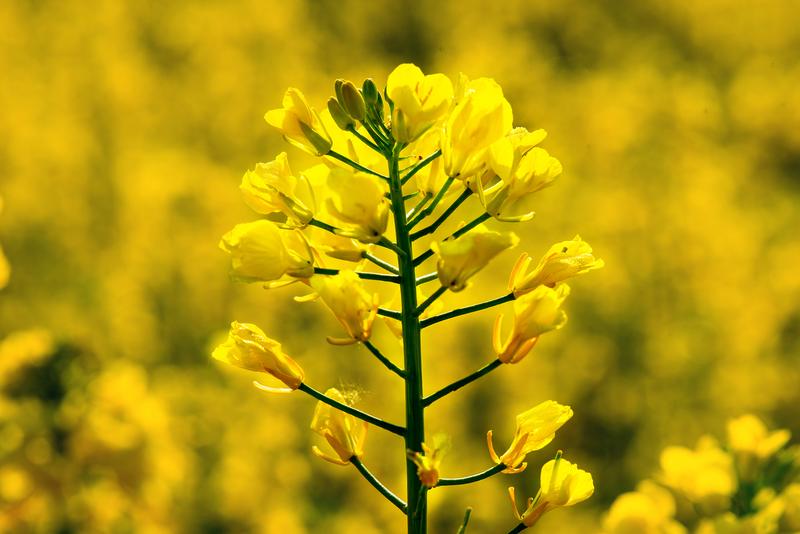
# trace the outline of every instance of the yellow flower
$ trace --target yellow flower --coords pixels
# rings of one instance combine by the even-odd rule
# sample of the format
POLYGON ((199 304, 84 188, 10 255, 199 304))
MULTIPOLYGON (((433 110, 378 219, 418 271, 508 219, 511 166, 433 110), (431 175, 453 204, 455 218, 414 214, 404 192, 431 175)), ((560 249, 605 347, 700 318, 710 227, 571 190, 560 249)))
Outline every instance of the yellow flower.
POLYGON ((276 378, 293 390, 298 388, 303 381, 304 375, 302 368, 290 357, 283 352, 280 343, 266 336, 264 332, 255 324, 232 322, 227 341, 213 349, 212 358, 247 370, 268 373, 276 378))
POLYGON ((408 457, 417 467, 417 473, 419 478, 423 485, 429 488, 433 488, 438 484, 439 478, 439 470, 443 457, 449 449, 450 443, 446 436, 438 434, 434 437, 432 448, 422 442, 423 453, 412 451, 408 451, 408 457))
MULTIPOLYGON (((432 161, 414 175, 417 190, 424 195, 434 196, 438 193, 446 181, 447 177, 443 169, 442 157, 438 157, 432 161)), ((433 153, 439 146, 439 142, 441 135, 441 129, 430 129, 413 144, 409 149, 409 153, 415 155, 420 161, 433 153)), ((450 188, 447 193, 453 192, 456 188, 450 188)))
POLYGON ((270 282, 281 280, 285 275, 297 279, 307 279, 313 275, 314 269, 312 251, 299 230, 279 230, 271 221, 259 220, 254 222, 239 224, 221 238, 220 248, 231 255, 232 265, 232 275, 237 279, 249 282, 259 281, 270 282))
POLYGON ((327 185, 330 195, 325 205, 332 215, 346 224, 338 233, 343 236, 353 238, 365 243, 374 243, 380 240, 387 228, 390 211, 390 203, 384 196, 386 189, 378 178, 362 173, 355 173, 337 167, 330 169, 327 179, 327 185))
POLYGON ((645 480, 638 485, 636 491, 624 493, 616 498, 603 522, 603 531, 607 534, 686 534, 686 529, 674 519, 676 507, 674 498, 670 492, 649 480, 645 480))
MULTIPOLYGON (((2 248, 0 248, 0 289, 6 286, 10 277, 10 266, 3 252, 2 248)), ((0 198, 0 213, 2 213, 3 205, 3 201, 1 196, 0 198)))
POLYGON ((556 431, 568 421, 573 415, 572 408, 550 400, 541 403, 516 417, 516 427, 515 435, 509 448, 502 456, 498 456, 494 449, 491 429, 487 434, 487 439, 490 455, 495 463, 507 466, 505 473, 517 473, 523 471, 527 465, 524 460, 528 453, 542 449, 554 439, 556 431))
POLYGON ((388 77, 386 89, 387 96, 393 102, 392 125, 392 131, 396 140, 402 143, 407 143, 414 140, 436 123, 447 112, 451 105, 453 97, 453 86, 449 78, 442 74, 425 75, 416 65, 408 63, 397 66, 388 77))
POLYGON ((555 289, 544 286, 539 287, 515 300, 514 305, 514 323, 512 331, 505 343, 501 341, 501 330, 503 315, 499 315, 495 322, 493 333, 493 346, 499 360, 505 363, 516 363, 523 359, 536 343, 540 335, 550 331, 559 329, 567 322, 567 315, 561 308, 564 301, 569 294, 570 290, 566 284, 561 284, 555 289))
MULTIPOLYGON (((330 445, 338 457, 337 458, 323 452, 317 446, 311 447, 314 454, 325 460, 338 465, 347 465, 352 457, 363 457, 363 450, 368 424, 364 421, 319 401, 316 406, 311 425, 311 430, 323 437, 330 445)), ((324 392, 326 396, 340 403, 348 405, 353 405, 338 389, 331 388, 324 392)))
POLYGON ((513 119, 511 107, 504 96, 501 88, 493 79, 483 78, 469 81, 462 75, 459 83, 458 100, 443 127, 441 146, 444 169, 448 176, 463 179, 468 178, 484 166, 488 157, 488 151, 491 145, 502 138, 511 129, 513 119))
POLYGON ((268 111, 264 117, 267 123, 281 131, 286 140, 297 147, 315 156, 323 156, 330 151, 332 144, 331 138, 322 123, 316 111, 308 105, 302 92, 295 88, 289 88, 285 93, 282 104, 283 108, 268 111))
POLYGON ((603 260, 593 257, 591 245, 581 240, 580 236, 576 236, 573 240, 555 243, 542 258, 536 268, 532 272, 527 273, 531 260, 526 253, 521 256, 512 271, 509 282, 509 288, 517 296, 523 295, 541 285, 552 287, 564 280, 604 266, 603 260))
POLYGON ((742 480, 751 481, 756 477, 759 464, 776 453, 789 441, 791 434, 788 430, 782 429, 770 432, 761 420, 752 414, 748 414, 729 420, 727 424, 728 443, 730 449, 736 457, 739 476, 742 480))
POLYGON ((677 446, 671 446, 664 449, 661 454, 660 461, 662 472, 660 481, 682 494, 708 514, 718 513, 729 508, 730 497, 736 490, 738 485, 732 457, 720 448, 712 438, 705 436, 699 442, 695 450, 677 446))
MULTIPOLYGON (((491 146, 489 164, 498 181, 485 190, 479 192, 484 201, 487 213, 501 221, 516 222, 528 220, 533 217, 533 212, 528 209, 527 204, 531 194, 552 184, 562 171, 561 163, 544 149, 534 146, 547 136, 543 129, 528 133, 524 128, 516 128, 504 138, 491 146)), ((476 185, 482 185, 479 180, 476 185)))
POLYGON ((518 242, 518 238, 513 232, 498 232, 490 231, 482 226, 455 239, 449 239, 431 243, 431 249, 440 256, 437 265, 438 277, 442 286, 446 287, 455 292, 463 290, 466 286, 469 279, 487 265, 493 258, 506 249, 514 247, 518 242))
POLYGON ((267 216, 271 220, 294 227, 305 227, 314 216, 313 205, 313 195, 309 182, 301 175, 300 179, 294 176, 289 166, 287 154, 283 151, 271 162, 257 164, 253 171, 247 171, 243 177, 240 187, 245 203, 256 212, 267 216), (305 189, 304 194, 307 200, 301 200, 299 186, 301 181, 305 189))
POLYGON ((783 491, 780 497, 783 510, 780 519, 780 532, 796 532, 800 531, 800 483, 795 482, 788 485, 783 491))
POLYGON ((367 292, 360 278, 353 271, 345 270, 334 276, 315 276, 310 280, 310 284, 315 291, 315 293, 297 300, 313 300, 320 298, 335 316, 348 334, 348 338, 334 338, 328 337, 328 341, 333 344, 343 345, 366 341, 370 338, 373 323, 377 314, 378 304, 378 295, 367 292))
POLYGON ((514 487, 509 487, 509 493, 515 514, 518 520, 527 527, 533 526, 544 513, 559 507, 565 507, 577 504, 589 498, 594 493, 594 486, 591 474, 578 468, 578 466, 562 458, 560 450, 555 459, 548 462, 542 467, 540 478, 540 490, 536 497, 528 499, 526 510, 520 515, 517 509, 514 487))

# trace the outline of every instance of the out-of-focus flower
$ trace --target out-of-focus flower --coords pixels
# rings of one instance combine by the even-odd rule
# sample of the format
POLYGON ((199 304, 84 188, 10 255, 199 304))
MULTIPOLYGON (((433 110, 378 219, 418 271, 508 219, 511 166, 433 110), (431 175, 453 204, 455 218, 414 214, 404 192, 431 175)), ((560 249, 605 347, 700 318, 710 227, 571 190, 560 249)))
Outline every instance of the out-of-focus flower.
POLYGON ((248 282, 272 282, 280 280, 284 275, 296 279, 308 279, 313 275, 314 269, 313 255, 309 245, 299 230, 281 230, 272 222, 265 219, 237 225, 221 239, 220 248, 231 255, 231 273, 236 279, 248 282))
POLYGON ((604 533, 609 534, 686 534, 686 529, 679 523, 674 518, 676 508, 674 498, 669 491, 648 480, 639 483, 636 491, 622 494, 616 498, 603 522, 604 533))
POLYGON ((393 104, 392 123, 392 131, 396 140, 402 143, 407 143, 417 138, 437 122, 450 108, 453 98, 453 88, 452 83, 448 77, 442 74, 424 75, 421 69, 415 65, 408 63, 397 66, 388 77, 386 88, 386 94, 393 104))
POLYGON ((572 240, 555 243, 542 258, 536 268, 528 274, 527 271, 532 259, 526 254, 521 255, 512 271, 509 282, 509 288, 517 296, 523 295, 541 285, 552 287, 559 282, 604 266, 603 260, 595 257, 589 244, 581 240, 579 235, 572 240))
POLYGON ((540 477, 540 490, 535 498, 529 498, 524 512, 520 515, 517 509, 514 487, 509 487, 509 493, 515 513, 518 520, 528 527, 533 526, 543 514, 556 508, 575 505, 589 498, 594 492, 593 480, 591 474, 578 468, 578 466, 562 458, 559 453, 556 458, 548 462, 542 467, 540 477))
POLYGON ((445 173, 449 176, 465 180, 480 170, 487 163, 489 147, 511 130, 513 118, 511 107, 505 98, 501 88, 493 79, 483 78, 469 81, 462 73, 456 93, 456 103, 443 128, 441 147, 445 173))
POLYGON ((505 473, 517 473, 522 471, 528 466, 524 461, 527 454, 540 449, 544 447, 554 439, 556 431, 568 421, 573 415, 571 407, 560 404, 549 399, 516 416, 516 431, 511 444, 506 452, 502 456, 498 456, 494 449, 491 429, 487 434, 487 442, 491 458, 495 463, 507 466, 505 473))
POLYGON ((433 488, 438 484, 439 478, 439 469, 444 456, 450 448, 450 442, 446 435, 438 434, 433 438, 433 446, 422 443, 423 452, 412 451, 408 451, 408 457, 417 467, 417 473, 423 485, 429 488, 433 488))
POLYGON ((240 187, 245 203, 256 212, 267 216, 268 219, 293 227, 305 227, 314 216, 313 194, 309 183, 304 177, 296 178, 289 165, 287 154, 283 151, 271 162, 257 164, 254 170, 245 172, 240 187), (300 191, 300 184, 306 191, 300 191))
POLYGON ((800 483, 792 483, 785 488, 780 497, 782 508, 781 514, 779 522, 781 532, 800 532, 800 483))
POLYGON ((449 239, 432 243, 431 248, 439 257, 437 264, 438 277, 442 286, 456 292, 464 289, 469 279, 487 265, 493 258, 506 249, 516 246, 519 240, 514 232, 499 232, 491 231, 482 226, 455 239, 449 239))
POLYGON ((390 211, 390 204, 384 196, 386 190, 383 184, 375 177, 362 173, 350 171, 336 167, 329 170, 327 180, 330 196, 327 200, 326 207, 334 217, 347 224, 336 233, 340 235, 356 239, 364 243, 374 243, 380 240, 387 228, 390 211))
POLYGON ((275 377, 293 390, 298 388, 303 381, 304 375, 302 368, 290 357, 283 352, 280 343, 268 337, 258 326, 248 323, 233 322, 226 341, 214 349, 211 356, 215 359, 243 369, 259 372, 265 372, 275 377))
POLYGON ((748 414, 736 418, 730 419, 727 424, 728 445, 734 456, 737 463, 737 469, 740 479, 751 482, 757 476, 759 465, 778 451, 790 440, 791 434, 787 429, 781 429, 770 432, 762 421, 754 415, 748 414))
POLYGON ((18 370, 27 366, 38 364, 52 354, 56 346, 52 334, 47 330, 39 328, 18 331, 12 332, 0 341, 0 386, 13 379, 14 373, 18 370))
POLYGON ((268 111, 264 117, 267 123, 281 131, 286 140, 297 147, 315 156, 323 156, 330 151, 332 144, 331 138, 322 123, 316 111, 308 105, 302 92, 295 88, 289 88, 286 92, 282 102, 283 108, 268 111))
MULTIPOLYGON (((363 457, 363 449, 368 426, 366 422, 320 401, 316 405, 311 425, 311 430, 323 437, 330 445, 338 457, 337 458, 322 451, 317 446, 311 447, 314 454, 325 460, 338 465, 347 465, 352 457, 363 457)), ((353 403, 336 388, 331 388, 324 392, 326 396, 338 402, 349 406, 353 403)))
POLYGON ((335 316, 348 334, 347 338, 339 338, 327 337, 328 341, 333 344, 342 345, 366 341, 370 338, 373 323, 377 314, 378 304, 378 293, 371 294, 365 289, 361 280, 355 272, 349 270, 345 270, 335 275, 329 276, 315 276, 311 279, 310 284, 315 292, 306 297, 296 299, 302 301, 313 300, 320 298, 335 316))
POLYGON ((705 513, 711 515, 728 509, 731 495, 736 491, 738 485, 732 457, 720 448, 711 436, 704 436, 699 442, 695 450, 677 446, 671 446, 664 449, 661 454, 660 461, 662 471, 660 481, 683 495, 698 506, 705 513))
MULTIPOLYGON (((10 266, 3 251, 2 247, 0 247, 0 290, 7 285, 10 275, 10 266)), ((3 200, 0 196, 0 214, 2 214, 3 208, 3 200)))
POLYGON ((503 315, 499 315, 495 322, 493 332, 493 346, 498 359, 504 363, 516 363, 523 359, 536 343, 540 335, 550 331, 559 329, 567 322, 567 315, 561 308, 564 301, 569 294, 570 288, 564 283, 554 289, 546 286, 541 286, 515 300, 514 305, 514 323, 512 331, 507 340, 503 343, 501 331, 503 315))

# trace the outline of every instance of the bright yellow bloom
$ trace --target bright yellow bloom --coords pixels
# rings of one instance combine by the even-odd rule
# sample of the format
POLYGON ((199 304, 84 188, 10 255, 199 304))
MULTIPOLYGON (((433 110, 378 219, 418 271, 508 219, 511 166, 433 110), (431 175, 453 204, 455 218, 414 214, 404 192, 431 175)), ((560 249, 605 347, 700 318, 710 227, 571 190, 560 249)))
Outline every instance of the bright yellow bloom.
POLYGON ((264 117, 267 123, 281 131, 286 140, 297 147, 315 156, 323 156, 330 151, 332 144, 331 138, 322 123, 316 111, 308 105, 302 92, 295 88, 289 88, 286 92, 282 102, 283 108, 268 111, 264 117))
POLYGON ((298 388, 305 378, 302 368, 290 357, 283 352, 280 343, 270 338, 255 324, 232 322, 227 341, 213 349, 212 358, 247 370, 268 373, 276 378, 293 390, 298 388))
POLYGON ((609 534, 686 534, 686 529, 674 519, 676 508, 674 497, 669 491, 657 485, 651 481, 645 480, 638 485, 636 491, 622 494, 616 498, 603 522, 604 533, 609 534))
POLYGON ((287 154, 283 151, 271 162, 257 164, 254 170, 245 172, 240 187, 245 203, 256 212, 267 216, 271 220, 293 227, 305 227, 314 216, 313 195, 309 182, 301 175, 300 179, 293 175, 289 165, 287 154), (300 191, 301 182, 304 191, 300 191))
POLYGON ((527 273, 531 260, 527 254, 522 254, 512 271, 509 282, 509 288, 517 296, 523 295, 541 285, 552 287, 564 280, 604 266, 603 260, 594 257, 591 246, 580 238, 580 236, 576 236, 573 240, 555 243, 541 259, 537 267, 532 272, 527 273))
POLYGON ((740 417, 729 420, 727 424, 728 444, 730 449, 735 456, 740 479, 751 482, 757 474, 759 465, 778 451, 789 441, 791 434, 788 430, 782 429, 770 432, 759 418, 751 414, 747 414, 740 417))
POLYGON ((259 220, 254 222, 239 224, 221 238, 220 247, 231 255, 232 265, 232 275, 237 279, 248 282, 260 281, 271 282, 280 280, 285 276, 297 279, 307 279, 313 275, 314 269, 312 250, 299 230, 281 230, 268 220, 259 220))
POLYGON ((550 400, 541 403, 516 417, 516 428, 515 435, 509 448, 502 456, 498 456, 494 449, 491 429, 487 434, 487 441, 490 455, 495 463, 507 466, 505 473, 517 473, 523 471, 527 465, 524 460, 528 453, 542 449, 554 439, 556 431, 568 421, 573 415, 572 408, 550 400))
MULTIPOLYGON (((363 457, 363 449, 368 426, 366 422, 320 401, 316 405, 311 425, 311 430, 323 437, 330 445, 335 452, 338 458, 325 453, 315 446, 311 448, 314 454, 325 460, 338 465, 347 465, 352 457, 363 457)), ((348 406, 353 404, 337 389, 331 388, 325 392, 325 396, 348 406)))
POLYGON ((442 74, 425 75, 416 65, 405 63, 396 67, 388 77, 386 91, 388 98, 393 102, 392 131, 395 138, 398 142, 407 143, 417 138, 443 117, 450 108, 453 98, 453 86, 449 78, 442 74))
POLYGON ((436 435, 434 438, 434 443, 432 447, 422 442, 423 453, 412 451, 408 451, 408 457, 417 467, 417 473, 419 478, 423 485, 429 488, 433 488, 438 484, 439 478, 439 469, 443 458, 450 446, 449 440, 443 435, 436 435))
POLYGON ((449 239, 431 243, 431 249, 440 256, 437 265, 438 276, 441 285, 455 292, 463 290, 466 286, 469 279, 487 265, 493 258, 506 249, 516 246, 519 240, 513 232, 499 232, 491 231, 481 226, 455 239, 449 239))
POLYGON ((457 92, 457 102, 443 127, 441 146, 444 169, 448 176, 465 180, 480 170, 486 163, 489 147, 511 130, 513 118, 511 107, 504 96, 501 88, 493 79, 483 78, 469 81, 462 74, 457 92))
POLYGON ((356 239, 364 243, 374 243, 380 240, 387 228, 390 211, 390 204, 384 195, 386 189, 378 178, 362 173, 348 171, 337 167, 330 169, 327 179, 327 185, 330 195, 327 201, 326 207, 334 217, 345 223, 344 227, 339 230, 339 235, 356 239))
POLYGON ((562 458, 559 452, 556 458, 546 463, 542 468, 540 478, 540 490, 536 497, 528 499, 526 510, 520 515, 517 508, 514 487, 509 487, 509 493, 515 514, 518 520, 528 527, 533 526, 544 513, 559 507, 565 507, 577 504, 589 498, 594 493, 594 486, 591 474, 578 468, 578 466, 562 458))
MULTIPOLYGON (((10 266, 3 252, 2 248, 0 248, 0 290, 7 285, 10 275, 10 266)), ((0 213, 2 213, 3 205, 3 201, 1 196, 0 198, 0 213)))
POLYGON ((661 454, 660 461, 662 473, 660 481, 683 495, 698 506, 706 513, 711 514, 718 513, 729 508, 730 497, 736 490, 738 485, 732 457, 720 448, 712 438, 706 436, 700 440, 695 450, 677 446, 671 446, 664 449, 661 454))
POLYGON ((313 300, 320 298, 323 302, 327 306, 347 332, 348 338, 336 338, 328 337, 328 341, 333 344, 343 345, 366 341, 370 338, 373 323, 377 314, 378 304, 378 293, 370 294, 365 288, 360 278, 353 271, 345 270, 333 276, 315 276, 311 279, 310 284, 316 293, 298 300, 313 300))
POLYGON ((488 213, 499 220, 511 222, 518 222, 528 220, 533 217, 533 212, 529 210, 527 204, 532 194, 552 184, 562 171, 562 164, 543 149, 535 146, 547 135, 543 130, 529 132, 523 128, 516 128, 504 138, 491 146, 489 164, 493 172, 499 180, 484 191, 480 192, 488 213))
POLYGON ((554 289, 545 286, 541 286, 515 300, 514 305, 514 323, 512 331, 505 343, 501 341, 501 330, 503 315, 499 315, 495 322, 493 333, 493 346, 499 360, 505 363, 516 363, 523 359, 536 343, 540 335, 550 331, 559 329, 567 322, 567 315, 561 308, 564 301, 569 294, 570 288, 566 284, 562 284, 554 289))

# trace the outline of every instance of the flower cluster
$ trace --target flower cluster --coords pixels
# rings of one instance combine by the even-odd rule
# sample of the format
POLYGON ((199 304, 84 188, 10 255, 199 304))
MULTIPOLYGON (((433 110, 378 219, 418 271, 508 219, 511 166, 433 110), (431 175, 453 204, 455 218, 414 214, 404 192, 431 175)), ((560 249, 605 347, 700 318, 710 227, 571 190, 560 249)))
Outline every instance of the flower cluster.
POLYGON ((617 498, 606 516, 604 527, 608 534, 639 532, 674 534, 695 533, 700 534, 745 533, 774 534, 800 531, 800 450, 797 446, 789 447, 790 433, 785 429, 770 431, 757 416, 748 414, 728 421, 726 442, 722 446, 713 436, 703 435, 694 449, 671 445, 661 452, 661 470, 651 479, 642 481, 634 492, 625 493, 617 498))
MULTIPOLYGON (((434 487, 471 483, 501 472, 517 474, 526 468, 526 456, 553 441, 556 431, 574 415, 570 407, 548 400, 517 416, 517 431, 505 453, 497 455, 488 432, 489 453, 495 464, 484 472, 461 478, 442 478, 440 470, 449 440, 438 437, 425 442, 423 408, 501 365, 521 362, 543 334, 563 327, 567 318, 562 306, 571 291, 564 281, 604 265, 580 237, 553 245, 532 270, 530 257, 524 253, 510 272, 507 294, 487 302, 443 312, 442 295, 467 290, 478 272, 521 241, 514 232, 491 228, 487 224, 526 222, 534 216, 530 207, 538 192, 553 183, 562 172, 561 163, 540 146, 547 133, 513 126, 513 112, 499 85, 488 77, 471 80, 462 74, 455 84, 443 74, 425 75, 416 65, 401 64, 388 76, 384 92, 369 78, 360 86, 338 79, 332 96, 320 112, 310 105, 301 91, 290 87, 280 108, 265 113, 266 122, 277 129, 289 143, 320 160, 300 172, 285 151, 244 173, 240 187, 245 203, 261 218, 239 224, 223 236, 219 246, 230 255, 232 278, 272 288, 298 283, 309 290, 297 302, 321 301, 341 325, 342 334, 326 336, 332 345, 361 344, 406 383, 406 426, 392 424, 355 408, 352 394, 330 387, 324 394, 305 383, 303 368, 256 325, 233 322, 226 342, 215 349, 213 358, 247 370, 266 373, 283 384, 279 387, 256 383, 264 391, 302 391, 319 400, 310 428, 328 442, 333 454, 314 447, 314 454, 335 464, 355 466, 370 483, 408 516, 409 532, 424 532, 426 492, 434 487), (513 325, 507 337, 502 335, 502 315, 497 317, 493 336, 494 360, 485 367, 428 396, 422 395, 421 330, 438 322, 513 301, 513 325), (418 475, 409 479, 406 503, 380 483, 362 463, 367 428, 371 423, 404 438, 409 471, 418 475), (372 333, 379 315, 404 346, 402 367, 373 344, 372 333), (458 208, 472 198, 481 214, 468 222, 457 220, 458 208), (390 299, 384 299, 368 283, 393 284, 399 291, 390 299), (437 281, 438 288, 426 292, 422 285, 437 281), (416 275, 427 265, 428 273, 416 275)), ((542 467, 542 488, 519 519, 517 530, 532 526, 545 511, 583 501, 594 491, 591 476, 559 456, 542 467)))

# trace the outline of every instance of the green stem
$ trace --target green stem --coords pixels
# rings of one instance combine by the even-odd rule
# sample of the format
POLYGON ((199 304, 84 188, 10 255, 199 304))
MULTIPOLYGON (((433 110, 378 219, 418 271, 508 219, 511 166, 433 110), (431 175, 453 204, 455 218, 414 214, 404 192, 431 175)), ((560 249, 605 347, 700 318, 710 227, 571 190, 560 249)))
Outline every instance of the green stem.
MULTIPOLYGON (((421 351, 421 331, 419 318, 416 313, 417 307, 416 278, 413 260, 412 244, 409 233, 410 225, 406 219, 401 180, 399 172, 399 157, 402 146, 396 143, 389 158, 390 192, 395 225, 397 246, 403 253, 398 255, 402 309, 401 318, 404 353, 406 415, 406 424, 405 443, 407 451, 422 452, 422 443, 424 439, 424 418, 421 351)), ((406 480, 408 505, 407 534, 427 534, 427 494, 417 474, 416 465, 408 458, 406 464, 406 480)))
POLYGON ((407 224, 407 229, 410 230, 425 218, 431 214, 442 200, 454 181, 454 178, 448 177, 442 187, 437 193, 430 204, 429 204, 423 209, 412 219, 407 224))
POLYGON ((517 534, 529 528, 522 523, 519 523, 518 525, 508 532, 508 534, 517 534))
POLYGON ((378 315, 398 320, 402 320, 402 313, 398 311, 384 308, 378 308, 377 313, 378 315))
POLYGON ((429 156, 423 160, 410 170, 401 180, 401 184, 405 185, 414 175, 441 155, 441 150, 437 150, 429 156))
POLYGON ((375 245, 394 251, 398 256, 410 256, 411 252, 403 249, 385 237, 381 237, 381 239, 375 245))
POLYGON ((423 399, 423 406, 427 407, 428 406, 437 400, 449 394, 482 377, 501 365, 503 363, 498 359, 496 359, 470 374, 448 385, 423 399))
POLYGON ((457 534, 465 534, 470 518, 472 512, 472 508, 468 507, 465 511, 465 515, 461 525, 458 529, 457 534))
POLYGON ((507 468, 507 466, 501 463, 493 466, 479 473, 464 477, 456 478, 440 478, 436 487, 443 486, 449 486, 470 484, 490 477, 501 472, 507 468))
POLYGON ((383 154, 383 149, 374 143, 366 137, 359 132, 357 130, 355 127, 351 127, 347 130, 360 140, 366 145, 375 151, 383 154))
POLYGON ((463 315, 487 309, 497 305, 512 301, 516 298, 513 292, 491 300, 457 309, 427 318, 421 321, 422 328, 430 326, 439 322, 463 315))
POLYGON ((359 171, 367 173, 380 178, 387 181, 387 177, 366 167, 335 151, 331 150, 326 155, 342 162, 359 171))
POLYGON ((371 254, 366 252, 363 254, 363 258, 384 269, 395 275, 399 275, 399 271, 397 267, 371 254))
POLYGON ((366 468, 358 457, 354 456, 349 460, 368 482, 394 505, 400 509, 403 513, 407 513, 407 507, 406 503, 387 488, 366 468))
POLYGON ((448 290, 445 286, 440 286, 421 304, 417 307, 416 314, 419 316, 434 302, 444 293, 448 290))
POLYGON ((298 389, 310 395, 318 400, 344 412, 382 428, 392 433, 402 436, 406 436, 406 430, 404 427, 387 422, 360 410, 346 404, 341 403, 325 395, 321 392, 311 387, 304 383, 301 383, 298 389))
POLYGON ((421 276, 416 279, 416 285, 421 285, 437 279, 438 277, 438 272, 432 272, 421 276))
POLYGON ((364 341, 362 344, 382 363, 390 370, 402 378, 406 377, 405 376, 405 372, 401 369, 384 355, 383 356, 382 352, 369 341, 364 341))
MULTIPOLYGON (((472 221, 456 231, 445 239, 455 239, 466 233, 491 217, 488 213, 484 213, 472 221)), ((414 265, 417 266, 433 255, 433 251, 429 249, 414 259, 414 265)))
POLYGON ((437 219, 427 227, 411 234, 412 242, 424 236, 432 233, 448 219, 457 208, 473 194, 469 188, 466 188, 437 219))
POLYGON ((337 231, 339 229, 334 226, 316 219, 311 219, 308 224, 311 226, 314 226, 334 234, 338 236, 337 231))
MULTIPOLYGON (((361 279, 382 281, 386 282, 399 283, 399 277, 396 275, 356 271, 356 275, 361 279)), ((314 274, 329 275, 335 275, 341 271, 337 269, 333 269, 314 267, 314 274)))
POLYGON ((408 220, 410 219, 423 208, 433 199, 433 195, 426 193, 423 197, 406 215, 406 219, 408 220))

